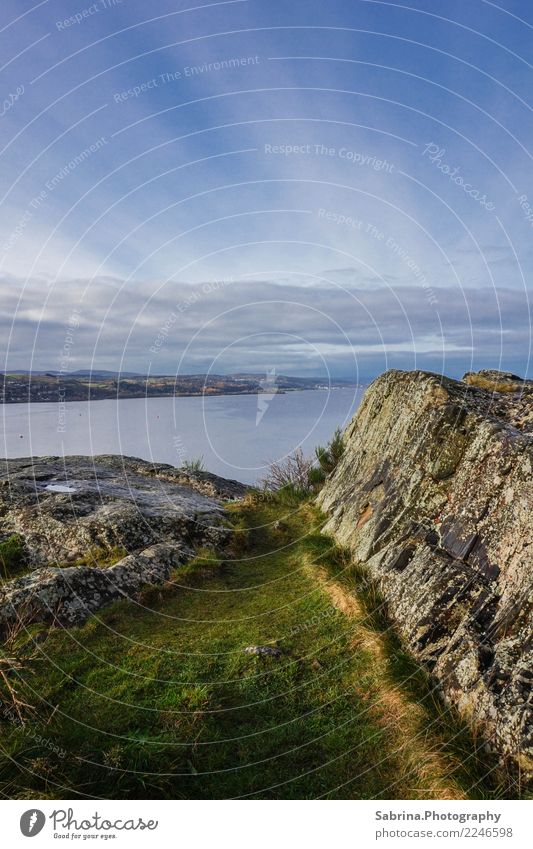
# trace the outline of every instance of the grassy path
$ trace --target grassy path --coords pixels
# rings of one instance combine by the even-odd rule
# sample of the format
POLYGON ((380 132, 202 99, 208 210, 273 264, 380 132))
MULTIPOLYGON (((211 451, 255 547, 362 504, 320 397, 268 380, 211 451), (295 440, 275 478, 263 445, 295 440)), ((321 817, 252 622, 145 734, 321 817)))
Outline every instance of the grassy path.
POLYGON ((23 678, 17 685, 24 700, 36 706, 38 714, 22 728, 3 720, 0 792, 7 797, 200 798, 479 798, 501 792, 481 777, 488 768, 475 758, 472 739, 433 696, 422 672, 402 653, 379 616, 371 590, 330 541, 319 533, 320 516, 309 505, 290 507, 250 503, 231 508, 236 528, 232 557, 221 563, 205 552, 163 589, 147 589, 138 603, 120 602, 79 628, 68 631, 33 629, 42 638, 36 644, 24 634, 15 649, 26 658, 23 678), (249 645, 278 646, 280 657, 250 655, 243 651, 249 645))

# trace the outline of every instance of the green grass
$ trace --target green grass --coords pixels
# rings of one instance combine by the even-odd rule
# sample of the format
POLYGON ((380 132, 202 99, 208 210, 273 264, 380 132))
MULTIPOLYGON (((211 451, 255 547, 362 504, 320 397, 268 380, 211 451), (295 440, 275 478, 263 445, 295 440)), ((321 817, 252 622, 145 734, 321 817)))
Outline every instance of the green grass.
POLYGON ((26 569, 27 559, 23 541, 21 537, 17 534, 13 534, 0 542, 0 580, 8 580, 23 574, 26 569))
POLYGON ((23 661, 23 671, 11 677, 21 699, 35 706, 36 713, 23 727, 10 721, 1 721, 0 793, 9 798, 63 798, 96 796, 106 798, 429 798, 417 770, 408 769, 396 725, 381 721, 368 694, 393 685, 402 689, 402 698, 424 704, 425 726, 420 731, 425 745, 442 747, 458 767, 448 780, 451 789, 476 799, 503 794, 497 782, 481 778, 490 766, 474 755, 475 747, 464 728, 440 705, 423 673, 400 651, 368 597, 364 625, 386 641, 390 675, 375 669, 372 651, 354 644, 362 624, 339 613, 313 576, 313 564, 318 564, 353 592, 354 582, 361 582, 362 595, 370 593, 360 576, 350 571, 344 554, 319 532, 321 517, 311 506, 284 499, 281 505, 273 498, 263 504, 252 500, 230 508, 235 529, 231 550, 225 560, 204 549, 163 588, 146 588, 137 602, 117 602, 76 630, 48 630, 46 639, 34 642, 39 626, 20 634, 9 651, 23 661), (252 644, 276 646, 283 652, 280 658, 252 656, 242 650, 252 644))
POLYGON ((184 461, 181 468, 186 472, 191 473, 197 473, 205 470, 203 456, 193 458, 184 461))

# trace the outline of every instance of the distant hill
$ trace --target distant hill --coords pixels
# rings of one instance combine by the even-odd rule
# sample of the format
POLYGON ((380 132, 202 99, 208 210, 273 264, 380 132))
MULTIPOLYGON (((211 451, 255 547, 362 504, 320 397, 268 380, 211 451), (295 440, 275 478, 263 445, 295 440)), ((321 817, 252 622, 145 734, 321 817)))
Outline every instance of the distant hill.
POLYGON ((21 370, 10 370, 4 373, 11 375, 19 375, 46 376, 57 376, 62 374, 66 377, 101 377, 116 378, 120 376, 125 377, 142 377, 140 373, 124 371, 120 372, 98 369, 93 370, 89 369, 82 369, 70 372, 61 372, 57 370, 21 370))

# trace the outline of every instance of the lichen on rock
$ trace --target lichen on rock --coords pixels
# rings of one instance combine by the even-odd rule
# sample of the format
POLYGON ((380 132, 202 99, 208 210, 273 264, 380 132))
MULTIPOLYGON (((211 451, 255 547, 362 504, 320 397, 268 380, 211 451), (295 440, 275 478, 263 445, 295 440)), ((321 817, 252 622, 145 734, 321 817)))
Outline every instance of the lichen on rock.
POLYGON ((482 729, 489 745, 533 776, 533 523, 532 519, 533 387, 529 381, 491 371, 457 381, 429 373, 389 371, 372 383, 345 434, 346 452, 318 498, 329 518, 325 527, 364 564, 380 586, 393 622, 412 654, 430 670, 439 683, 445 698, 474 726, 482 729))

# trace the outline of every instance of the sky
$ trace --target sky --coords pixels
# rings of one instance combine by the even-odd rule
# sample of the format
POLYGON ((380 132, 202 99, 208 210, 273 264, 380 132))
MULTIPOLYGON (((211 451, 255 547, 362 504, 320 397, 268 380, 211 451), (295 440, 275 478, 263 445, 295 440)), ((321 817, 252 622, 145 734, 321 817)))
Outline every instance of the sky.
POLYGON ((533 9, 527 0, 408 0, 404 3, 359 0, 230 0, 226 2, 111 0, 2 0, 0 15, 0 193, 1 369, 105 369, 167 374, 275 370, 288 374, 368 380, 387 368, 420 368, 459 376, 467 370, 492 367, 530 375, 533 208, 533 9))

